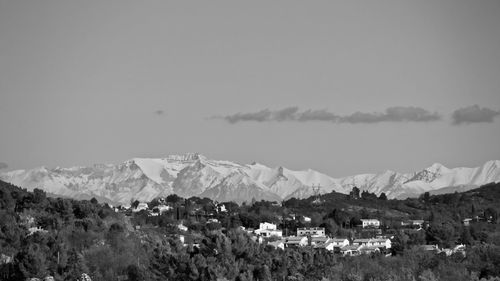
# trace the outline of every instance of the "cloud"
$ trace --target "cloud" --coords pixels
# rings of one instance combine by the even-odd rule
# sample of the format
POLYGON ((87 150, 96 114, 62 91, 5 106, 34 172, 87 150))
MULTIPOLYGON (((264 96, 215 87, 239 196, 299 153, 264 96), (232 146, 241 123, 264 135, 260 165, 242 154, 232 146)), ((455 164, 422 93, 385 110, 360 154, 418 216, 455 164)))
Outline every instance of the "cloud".
POLYGON ((161 110, 156 110, 154 113, 157 115, 163 115, 164 114, 164 110, 163 110, 159 109, 161 110))
POLYGON ((341 117, 324 109, 318 110, 310 110, 310 109, 303 112, 298 116, 297 120, 300 121, 324 121, 337 122, 340 118, 341 117))
POLYGON ((9 166, 5 163, 4 162, 0 162, 0 170, 3 169, 9 168, 7 167, 9 166))
POLYGON ((391 122, 428 122, 437 121, 441 119, 441 115, 436 112, 431 112, 425 109, 418 107, 403 107, 399 106, 397 107, 390 107, 386 109, 384 113, 369 113, 357 112, 347 116, 341 118, 340 122, 345 123, 368 123, 391 122))
POLYGON ((461 124, 482 123, 489 123, 493 122, 496 116, 500 115, 500 111, 496 111, 485 107, 482 108, 477 105, 473 105, 455 110, 452 114, 452 120, 453 124, 457 125, 461 124))
POLYGON ((266 109, 260 111, 252 113, 238 113, 231 115, 226 116, 222 118, 232 124, 245 121, 255 121, 259 122, 270 121, 270 116, 271 118, 272 113, 270 110, 266 109))
POLYGON ((438 113, 429 111, 418 107, 393 107, 387 108, 384 112, 364 113, 359 111, 349 115, 343 116, 330 112, 326 109, 314 110, 311 109, 300 111, 298 107, 288 107, 283 109, 273 111, 266 109, 251 113, 240 113, 219 117, 212 117, 216 119, 223 119, 232 124, 249 121, 265 122, 276 121, 280 122, 287 121, 308 122, 315 121, 339 123, 349 123, 353 124, 360 123, 399 122, 426 122, 437 121, 442 118, 438 113))

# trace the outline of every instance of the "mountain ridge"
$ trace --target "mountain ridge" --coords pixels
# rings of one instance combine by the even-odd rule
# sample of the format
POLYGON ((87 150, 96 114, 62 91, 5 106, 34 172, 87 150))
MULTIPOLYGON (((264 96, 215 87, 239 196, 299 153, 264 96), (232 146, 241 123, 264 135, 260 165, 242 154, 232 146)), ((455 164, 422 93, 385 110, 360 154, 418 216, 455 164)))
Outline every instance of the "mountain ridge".
POLYGON ((41 188, 53 194, 72 198, 90 197, 103 198, 117 204, 128 204, 133 200, 147 201, 159 196, 164 196, 174 193, 184 197, 199 196, 221 201, 249 202, 254 199, 276 201, 292 198, 303 198, 315 195, 312 186, 320 184, 320 193, 337 192, 348 194, 354 186, 377 195, 384 193, 390 198, 398 198, 415 197, 424 192, 444 193, 459 190, 464 191, 487 183, 500 181, 500 160, 490 160, 481 166, 472 168, 463 167, 455 168, 448 168, 441 164, 435 163, 428 167, 412 173, 399 173, 395 171, 387 170, 380 173, 361 174, 340 178, 335 178, 311 169, 296 171, 281 166, 271 167, 255 162, 251 164, 243 164, 222 160, 212 160, 198 153, 188 153, 181 155, 171 155, 164 158, 133 158, 118 164, 99 164, 66 168, 57 167, 52 169, 43 166, 28 170, 19 170, 0 173, 0 179, 29 189, 41 188))

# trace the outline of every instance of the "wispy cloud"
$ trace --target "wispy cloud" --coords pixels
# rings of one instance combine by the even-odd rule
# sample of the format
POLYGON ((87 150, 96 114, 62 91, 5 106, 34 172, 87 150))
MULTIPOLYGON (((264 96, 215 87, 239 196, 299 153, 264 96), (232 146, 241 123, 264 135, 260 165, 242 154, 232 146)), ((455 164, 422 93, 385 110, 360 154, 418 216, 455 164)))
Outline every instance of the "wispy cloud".
POLYGON ((441 115, 436 112, 432 112, 422 108, 418 107, 402 107, 392 107, 388 108, 382 113, 369 113, 357 112, 347 116, 341 117, 341 122, 346 123, 368 123, 391 122, 428 122, 437 121, 441 119, 441 115))
POLYGON ((308 122, 315 121, 339 123, 349 123, 353 124, 360 123, 401 122, 429 122, 441 120, 441 115, 436 112, 432 112, 419 107, 392 107, 388 108, 383 112, 376 112, 370 113, 358 112, 348 115, 342 116, 329 111, 325 109, 314 110, 310 109, 302 111, 297 107, 288 107, 282 109, 273 111, 266 109, 255 112, 247 113, 240 113, 219 117, 213 117, 216 119, 223 119, 232 124, 249 121, 263 122, 278 121, 278 122, 287 121, 308 122))
POLYGON ((9 166, 5 163, 4 162, 0 162, 0 170, 3 169, 9 168, 7 167, 9 166))
POLYGON ((493 122, 496 116, 500 115, 500 111, 493 110, 485 107, 482 108, 477 105, 473 105, 455 110, 452 114, 452 120, 453 124, 457 125, 461 124, 482 123, 489 123, 493 122))

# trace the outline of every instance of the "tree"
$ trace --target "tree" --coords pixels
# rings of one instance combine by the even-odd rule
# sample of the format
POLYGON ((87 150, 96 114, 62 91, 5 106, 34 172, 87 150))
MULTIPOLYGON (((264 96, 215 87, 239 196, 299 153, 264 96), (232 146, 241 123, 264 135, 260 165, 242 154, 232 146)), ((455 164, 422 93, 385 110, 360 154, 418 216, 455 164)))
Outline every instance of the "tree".
POLYGON ((136 200, 132 202, 131 205, 132 208, 135 209, 137 208, 140 202, 137 200, 136 200))
POLYGON ((354 186, 352 189, 352 191, 350 193, 350 197, 353 199, 359 199, 360 197, 360 189, 358 187, 354 186))
POLYGON ((387 199, 387 197, 385 193, 383 192, 379 195, 378 199, 386 201, 387 199))

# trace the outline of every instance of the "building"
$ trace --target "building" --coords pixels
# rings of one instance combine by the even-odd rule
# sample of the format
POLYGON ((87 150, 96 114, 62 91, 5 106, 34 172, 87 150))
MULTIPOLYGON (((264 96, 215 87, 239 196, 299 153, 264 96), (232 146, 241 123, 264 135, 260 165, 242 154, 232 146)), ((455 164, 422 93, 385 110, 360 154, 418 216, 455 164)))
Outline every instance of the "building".
POLYGON ((333 252, 335 248, 333 243, 330 240, 325 243, 321 243, 321 244, 314 245, 314 249, 323 249, 328 251, 333 252))
POLYGON ((268 242, 267 245, 271 246, 276 249, 279 249, 277 248, 284 250, 285 246, 285 241, 282 239, 278 240, 272 242, 268 242))
POLYGON ((348 245, 341 248, 340 249, 340 253, 344 256, 357 256, 361 254, 361 250, 362 246, 354 245, 348 245))
POLYGON ((372 247, 390 249, 391 247, 391 241, 390 239, 382 238, 371 238, 369 239, 355 239, 352 244, 355 245, 359 246, 372 247))
POLYGON ((387 238, 374 238, 376 239, 371 239, 370 244, 371 242, 371 246, 381 247, 382 248, 389 249, 392 247, 391 240, 387 238))
POLYGON ((361 246, 365 246, 370 245, 369 243, 371 239, 355 239, 354 241, 353 239, 352 245, 361 246))
POLYGON ((333 238, 329 241, 331 241, 334 247, 343 247, 349 245, 349 240, 346 238, 333 238))
POLYGON ((300 237, 293 236, 289 237, 286 237, 285 240, 285 245, 287 248, 290 247, 303 247, 308 245, 308 241, 307 237, 304 236, 300 237))
POLYGON ((144 210, 148 210, 148 208, 149 208, 147 203, 141 202, 143 203, 139 203, 136 208, 135 207, 132 211, 134 212, 138 212, 144 210))
POLYGON ((379 228, 380 226, 380 221, 377 219, 361 219, 363 229, 364 228, 379 228))
POLYGON ((178 229, 182 231, 188 231, 188 228, 181 223, 182 224, 177 225, 178 229))
POLYGON ((466 218, 464 219, 463 220, 463 225, 465 226, 469 226, 471 221, 473 220, 470 218, 466 218))
POLYGON ((310 241, 310 245, 313 246, 321 245, 324 244, 329 243, 331 239, 325 236, 313 236, 315 237, 311 237, 310 241))
POLYGON ((264 222, 259 224, 259 229, 255 230, 254 233, 258 235, 260 235, 264 237, 269 237, 273 236, 282 237, 282 230, 278 230, 276 224, 264 222))
POLYGON ((325 228, 321 227, 306 227, 302 228, 297 228, 297 236, 325 236, 325 228))
POLYGON ((163 205, 159 205, 153 208, 153 213, 157 213, 161 215, 162 214, 165 212, 170 211, 168 210, 174 209, 170 206, 166 205, 161 204, 163 205))
POLYGON ((408 220, 406 221, 402 221, 401 224, 402 226, 411 227, 416 227, 421 228, 423 226, 424 222, 424 220, 408 220))
POLYGON ((433 252, 435 253, 439 253, 440 251, 440 250, 437 244, 435 245, 423 245, 419 247, 425 251, 433 252))

